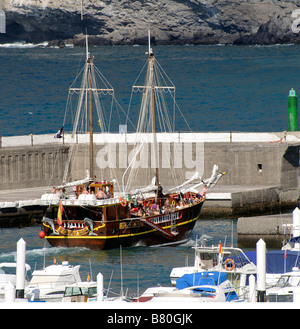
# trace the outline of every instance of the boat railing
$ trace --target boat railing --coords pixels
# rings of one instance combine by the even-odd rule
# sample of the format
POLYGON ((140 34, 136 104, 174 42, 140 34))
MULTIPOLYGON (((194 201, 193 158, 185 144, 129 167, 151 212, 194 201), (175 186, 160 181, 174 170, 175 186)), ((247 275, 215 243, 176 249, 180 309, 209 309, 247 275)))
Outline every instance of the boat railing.
MULTIPOLYGON (((102 206, 115 204, 120 203, 119 198, 114 198, 100 199, 96 199, 95 195, 94 198, 81 199, 79 198, 75 200, 74 199, 72 204, 77 205, 93 205, 102 206)), ((91 196, 93 196, 92 194, 91 196)))
POLYGON ((57 205, 61 202, 63 206, 74 205, 88 205, 99 206, 110 205, 120 203, 120 202, 119 198, 115 198, 97 199, 95 195, 91 194, 83 194, 79 195, 78 199, 75 197, 70 197, 67 199, 63 199, 59 198, 59 196, 55 194, 47 193, 49 194, 43 194, 41 198, 41 201, 43 205, 57 205))
POLYGON ((238 296, 240 300, 246 301, 250 301, 252 296, 250 296, 249 286, 241 286, 237 289, 238 291, 238 296))

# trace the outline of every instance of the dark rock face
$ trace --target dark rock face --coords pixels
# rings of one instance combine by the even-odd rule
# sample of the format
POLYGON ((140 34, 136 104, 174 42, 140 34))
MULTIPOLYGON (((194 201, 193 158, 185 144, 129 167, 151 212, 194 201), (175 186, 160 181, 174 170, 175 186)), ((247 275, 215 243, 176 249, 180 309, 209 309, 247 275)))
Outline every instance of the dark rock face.
POLYGON ((65 39, 73 38, 76 34, 81 33, 87 29, 91 34, 95 34, 95 19, 90 18, 81 22, 80 14, 70 12, 66 12, 59 9, 47 9, 43 11, 38 9, 26 16, 13 12, 6 12, 6 34, 0 35, 0 42, 5 40, 9 42, 18 41, 23 41, 37 43, 50 40, 65 39))
POLYGON ((300 40, 299 33, 294 33, 291 28, 293 21, 292 13, 300 7, 298 0, 189 0, 109 0, 105 1, 95 0, 82 0, 83 9, 81 13, 81 0, 77 0, 62 2, 58 0, 2 0, 6 18, 6 34, 0 34, 0 43, 23 41, 36 43, 47 41, 62 46, 66 42, 71 42, 79 46, 83 44, 86 30, 90 36, 89 41, 94 45, 108 45, 147 44, 147 28, 151 29, 152 40, 153 44, 254 44, 296 43, 300 40))

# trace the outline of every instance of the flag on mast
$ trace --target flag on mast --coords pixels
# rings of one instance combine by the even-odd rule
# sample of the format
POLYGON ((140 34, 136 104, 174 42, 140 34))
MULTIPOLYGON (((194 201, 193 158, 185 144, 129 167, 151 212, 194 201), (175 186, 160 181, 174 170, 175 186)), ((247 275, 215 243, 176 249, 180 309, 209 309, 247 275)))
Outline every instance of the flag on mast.
POLYGON ((57 223, 60 225, 62 225, 62 218, 63 208, 60 200, 57 216, 57 223))
POLYGON ((284 255, 284 273, 286 273, 286 264, 287 260, 286 262, 287 256, 287 251, 285 248, 284 255))
POLYGON ((218 258, 219 264, 221 264, 223 259, 223 249, 220 241, 219 248, 219 254, 218 258))
POLYGON ((62 138, 63 136, 62 135, 64 127, 61 127, 57 132, 54 137, 55 138, 62 138))
POLYGON ((219 254, 223 255, 223 251, 222 246, 220 241, 219 248, 219 254))

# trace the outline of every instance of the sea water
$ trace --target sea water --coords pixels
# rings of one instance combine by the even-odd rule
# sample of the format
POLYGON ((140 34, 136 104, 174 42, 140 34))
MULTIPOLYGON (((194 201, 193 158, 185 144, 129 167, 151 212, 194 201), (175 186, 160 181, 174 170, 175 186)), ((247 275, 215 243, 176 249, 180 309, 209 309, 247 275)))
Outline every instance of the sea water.
POLYGON ((124 295, 127 291, 127 296, 133 297, 140 293, 144 292, 148 287, 160 285, 165 286, 171 286, 171 282, 169 276, 173 267, 179 267, 187 265, 193 266, 194 260, 194 249, 192 248, 201 237, 206 236, 206 245, 217 245, 221 242, 223 246, 237 246, 237 239, 236 220, 223 219, 221 220, 204 220, 198 221, 188 241, 181 245, 174 247, 145 247, 141 246, 109 250, 93 251, 86 248, 65 248, 51 247, 45 239, 39 239, 38 234, 41 229, 39 225, 34 227, 1 229, 0 234, 0 262, 14 262, 16 254, 16 245, 20 238, 24 239, 26 243, 26 263, 30 265, 31 270, 28 274, 29 280, 34 269, 41 269, 56 262, 60 264, 64 261, 68 261, 70 265, 80 265, 80 272, 82 281, 86 281, 89 275, 91 279, 96 280, 97 275, 100 271, 104 277, 104 288, 110 291, 109 296, 115 296, 120 294, 123 287, 124 295))
MULTIPOLYGON (((187 131, 184 121, 188 122, 192 131, 242 131, 257 132, 280 131, 287 129, 287 97, 290 89, 300 90, 300 46, 292 45, 259 46, 155 46, 153 50, 156 58, 175 86, 177 103, 184 117, 176 116, 175 130, 187 131)), ((68 89, 80 70, 86 58, 85 49, 68 47, 64 48, 49 48, 20 45, 12 46, 0 47, 0 135, 7 136, 32 134, 55 133, 63 123, 67 100, 68 89)), ((130 99, 131 88, 147 59, 147 46, 109 46, 89 48, 96 65, 114 88, 116 98, 126 114, 130 99)), ((111 132, 118 132, 120 123, 115 120, 111 127, 111 132)), ((119 113, 114 113, 115 118, 119 117, 119 113)))
MULTIPOLYGON (((280 131, 287 129, 287 97, 290 89, 300 90, 300 46, 289 45, 281 46, 277 45, 268 47, 198 46, 161 46, 153 47, 156 58, 176 87, 177 103, 193 131, 247 131, 251 132, 280 131)), ((151 286, 170 284, 169 275, 173 267, 193 264, 194 256, 193 247, 197 238, 205 234, 211 237, 207 244, 237 245, 236 220, 221 219, 223 220, 201 220, 197 222, 189 240, 185 244, 175 247, 145 247, 141 246, 104 251, 94 251, 84 248, 53 248, 44 240, 38 238, 40 227, 1 229, 0 234, 0 262, 14 261, 17 240, 22 237, 27 242, 26 261, 33 270, 52 264, 54 260, 59 263, 66 260, 73 265, 81 264, 81 276, 84 281, 88 275, 94 280, 99 272, 103 273, 105 287, 116 293, 120 293, 122 283, 124 292, 128 289, 128 295, 135 295, 151 286)), ((19 45, 0 47, 0 135, 5 136, 54 133, 61 127, 64 118, 68 89, 84 63, 85 57, 85 49, 68 47, 60 49, 19 45)), ((131 87, 147 59, 147 47, 141 46, 134 47, 125 46, 121 47, 99 47, 90 49, 97 66, 115 89, 116 98, 126 113, 130 97, 131 87)), ((176 129, 184 131, 183 120, 178 118, 176 122, 176 129)), ((118 123, 113 123, 111 131, 118 131, 118 123)))

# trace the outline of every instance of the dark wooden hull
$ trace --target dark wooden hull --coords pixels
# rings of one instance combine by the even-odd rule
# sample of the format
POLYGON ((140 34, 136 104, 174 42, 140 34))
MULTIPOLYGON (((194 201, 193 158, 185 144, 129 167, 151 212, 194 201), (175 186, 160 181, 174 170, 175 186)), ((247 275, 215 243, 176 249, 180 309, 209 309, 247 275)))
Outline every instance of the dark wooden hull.
MULTIPOLYGON (((52 247, 84 247, 95 250, 119 248, 120 244, 123 247, 165 245, 174 245, 182 243, 187 240, 195 225, 196 221, 199 215, 204 201, 184 207, 176 211, 167 214, 148 216, 144 218, 139 217, 135 218, 117 217, 105 221, 94 218, 92 229, 87 225, 83 223, 83 218, 70 220, 63 220, 62 225, 58 225, 57 220, 52 220, 55 228, 55 232, 53 235, 53 227, 46 222, 43 223, 45 233, 45 237, 52 247)), ((113 205, 105 211, 119 214, 125 209, 120 205, 113 205)), ((89 207, 84 208, 89 215, 93 214, 97 218, 97 211, 102 211, 97 207, 89 207)), ((70 212, 77 210, 72 207, 65 207, 70 212)))

